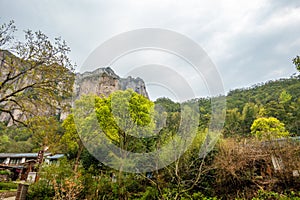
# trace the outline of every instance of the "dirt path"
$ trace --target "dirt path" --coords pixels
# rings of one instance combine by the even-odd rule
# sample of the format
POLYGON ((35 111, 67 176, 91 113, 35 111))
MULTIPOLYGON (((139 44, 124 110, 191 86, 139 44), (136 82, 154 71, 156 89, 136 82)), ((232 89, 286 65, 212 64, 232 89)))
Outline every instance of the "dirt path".
POLYGON ((5 198, 2 200, 15 200, 16 197, 14 196, 12 197, 5 198))
POLYGON ((15 200, 15 195, 16 197, 17 192, 2 192, 4 193, 0 193, 0 200, 15 200))

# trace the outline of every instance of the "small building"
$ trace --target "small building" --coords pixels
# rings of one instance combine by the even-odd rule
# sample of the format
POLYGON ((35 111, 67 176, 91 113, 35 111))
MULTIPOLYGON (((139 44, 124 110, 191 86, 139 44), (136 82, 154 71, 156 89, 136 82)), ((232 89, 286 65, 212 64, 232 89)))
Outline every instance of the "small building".
POLYGON ((53 155, 50 155, 45 157, 45 163, 50 164, 57 164, 59 160, 60 159, 64 157, 64 154, 57 154, 53 155))
MULTIPOLYGON (((39 154, 37 153, 0 153, 0 170, 8 170, 12 172, 11 176, 9 177, 13 180, 21 179, 19 180, 26 180, 30 172, 34 172, 36 170, 35 167, 38 162, 39 154)), ((59 158, 63 158, 64 154, 55 154, 53 155, 50 153, 45 152, 43 155, 44 161, 45 163, 50 164, 57 163, 59 158)))
MULTIPOLYGON (((39 153, 0 153, 0 166, 2 165, 13 166, 17 166, 22 164, 29 160, 37 160, 38 154, 39 153)), ((45 153, 44 156, 46 157, 52 154, 50 153, 45 153)))

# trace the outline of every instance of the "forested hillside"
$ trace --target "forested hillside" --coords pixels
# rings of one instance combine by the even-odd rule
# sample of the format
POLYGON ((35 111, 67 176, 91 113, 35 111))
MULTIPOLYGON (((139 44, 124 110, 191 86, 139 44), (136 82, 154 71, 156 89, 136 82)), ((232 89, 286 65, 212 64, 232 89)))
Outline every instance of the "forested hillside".
POLYGON ((284 90, 292 96, 292 101, 296 101, 300 96, 300 75, 297 76, 292 76, 289 78, 269 81, 259 84, 253 86, 249 88, 239 89, 233 90, 228 93, 227 98, 227 108, 230 109, 238 108, 240 112, 245 105, 245 104, 251 102, 257 104, 261 104, 265 105, 271 101, 278 101, 280 95, 284 90))
POLYGON ((296 136, 300 135, 300 85, 300 76, 293 76, 286 79, 275 80, 269 81, 263 84, 259 84, 247 89, 238 89, 229 92, 227 96, 227 114, 226 123, 224 129, 224 133, 226 136, 235 135, 242 135, 247 136, 250 132, 250 128, 254 120, 259 117, 275 117, 284 123, 291 135, 296 136))
MULTIPOLYGON (((248 88, 232 90, 227 94, 227 108, 223 108, 218 114, 224 114, 226 118, 222 130, 210 129, 210 123, 213 115, 211 106, 213 101, 218 109, 224 96, 194 99, 182 103, 174 102, 168 98, 160 98, 153 102, 145 95, 139 94, 137 90, 129 89, 119 90, 114 87, 114 91, 103 94, 82 94, 72 102, 73 107, 66 106, 68 116, 64 119, 59 116, 65 104, 71 95, 74 78, 72 65, 68 58, 69 47, 59 38, 53 43, 47 36, 40 32, 25 31, 25 42, 20 42, 13 48, 15 55, 1 49, 0 100, 0 115, 4 115, 0 124, 0 152, 37 152, 44 148, 53 153, 60 153, 65 156, 57 164, 51 165, 34 162, 34 170, 39 173, 41 179, 30 185, 27 199, 151 199, 275 199, 300 198, 300 151, 299 138, 294 136, 300 136, 300 76, 293 76, 286 79, 274 80, 248 88), (207 149, 207 138, 215 139, 215 143, 207 149)), ((0 47, 7 42, 13 44, 11 34, 15 31, 14 22, 0 26, 0 47)), ((298 56, 293 61, 300 72, 300 60, 298 56)), ((11 173, 0 169, 0 173, 11 173)), ((1 163, 3 167, 8 167, 6 163, 1 163)))

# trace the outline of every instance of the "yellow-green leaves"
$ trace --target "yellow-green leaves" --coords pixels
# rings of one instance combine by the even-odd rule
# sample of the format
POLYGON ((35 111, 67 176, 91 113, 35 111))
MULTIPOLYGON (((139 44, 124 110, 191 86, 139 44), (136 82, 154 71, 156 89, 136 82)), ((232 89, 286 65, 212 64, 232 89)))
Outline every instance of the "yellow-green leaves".
POLYGON ((263 118, 259 118, 254 121, 251 127, 251 133, 261 140, 264 139, 270 140, 272 139, 286 137, 289 135, 288 131, 286 131, 283 123, 282 123, 277 119, 273 117, 266 118, 262 117, 263 118))
POLYGON ((113 141, 118 143, 121 137, 125 137, 125 135, 130 135, 136 137, 146 137, 152 134, 153 129, 155 128, 154 115, 154 103, 145 97, 130 90, 124 91, 117 91, 113 93, 107 98, 102 98, 98 97, 95 99, 96 103, 96 114, 101 128, 106 135, 113 141))

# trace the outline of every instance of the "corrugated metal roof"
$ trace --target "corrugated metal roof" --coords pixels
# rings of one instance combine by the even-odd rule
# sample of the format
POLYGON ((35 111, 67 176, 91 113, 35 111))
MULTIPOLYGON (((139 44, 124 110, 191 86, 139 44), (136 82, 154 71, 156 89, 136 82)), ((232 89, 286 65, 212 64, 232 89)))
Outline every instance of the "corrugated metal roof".
MULTIPOLYGON (((15 158, 34 158, 38 156, 38 153, 0 153, 0 158, 8 158, 6 157, 15 158)), ((45 153, 44 156, 48 156, 52 154, 50 153, 45 153)))
POLYGON ((47 156, 47 159, 58 159, 64 157, 64 154, 58 154, 51 156, 47 156))

